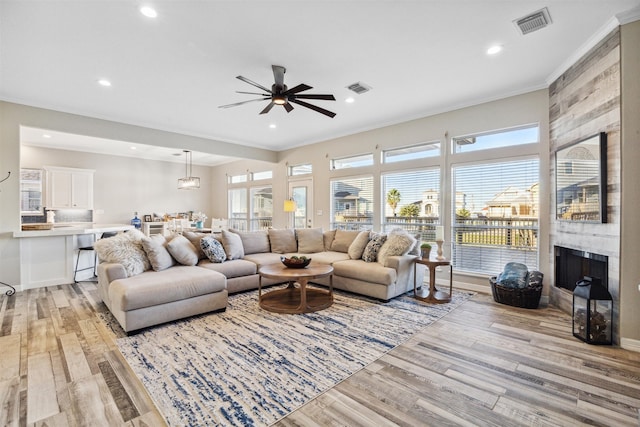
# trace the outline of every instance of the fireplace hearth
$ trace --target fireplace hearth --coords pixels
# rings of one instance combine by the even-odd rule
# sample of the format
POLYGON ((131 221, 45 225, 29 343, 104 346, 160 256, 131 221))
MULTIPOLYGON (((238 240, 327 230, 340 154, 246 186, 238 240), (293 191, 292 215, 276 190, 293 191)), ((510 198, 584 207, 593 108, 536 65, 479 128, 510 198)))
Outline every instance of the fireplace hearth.
POLYGON ((600 282, 605 289, 608 289, 608 257, 600 254, 558 246, 555 246, 555 286, 566 289, 573 292, 577 282, 582 280, 586 276, 600 279, 600 282))

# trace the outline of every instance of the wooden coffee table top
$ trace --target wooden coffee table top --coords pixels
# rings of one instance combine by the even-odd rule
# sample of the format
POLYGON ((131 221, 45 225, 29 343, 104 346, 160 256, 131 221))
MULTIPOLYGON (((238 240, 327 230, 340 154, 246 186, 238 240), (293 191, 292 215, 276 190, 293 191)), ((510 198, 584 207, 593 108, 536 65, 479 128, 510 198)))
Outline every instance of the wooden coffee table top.
POLYGON ((259 272, 263 277, 277 279, 286 279, 313 278, 326 276, 333 273, 333 267, 329 265, 317 264, 311 264, 305 268, 295 269, 297 268, 289 268, 280 263, 275 264, 270 264, 260 267, 259 272))

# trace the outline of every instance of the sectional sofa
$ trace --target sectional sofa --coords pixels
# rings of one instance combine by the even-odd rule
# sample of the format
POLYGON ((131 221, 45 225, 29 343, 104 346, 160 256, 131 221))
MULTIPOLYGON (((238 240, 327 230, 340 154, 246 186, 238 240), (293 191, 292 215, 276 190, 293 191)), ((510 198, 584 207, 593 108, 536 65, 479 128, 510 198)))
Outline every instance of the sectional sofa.
MULTIPOLYGON (((94 246, 101 261, 98 267, 98 288, 102 299, 124 330, 128 332, 198 314, 226 309, 228 294, 235 293, 258 288, 260 266, 279 262, 281 256, 303 255, 312 258, 312 263, 330 264, 334 267, 333 288, 372 297, 386 301, 413 289, 414 277, 414 261, 418 253, 418 243, 414 237, 399 229, 383 234, 366 231, 356 231, 309 229, 271 229, 262 231, 246 232, 225 230, 215 235, 189 232, 167 237, 159 235, 148 237, 134 230, 109 239, 99 240, 94 246)), ((417 283, 422 284, 425 269, 423 265, 416 265, 417 283)), ((263 286, 276 284, 275 280, 263 279, 263 286)), ((328 278, 317 283, 328 286, 328 278)))

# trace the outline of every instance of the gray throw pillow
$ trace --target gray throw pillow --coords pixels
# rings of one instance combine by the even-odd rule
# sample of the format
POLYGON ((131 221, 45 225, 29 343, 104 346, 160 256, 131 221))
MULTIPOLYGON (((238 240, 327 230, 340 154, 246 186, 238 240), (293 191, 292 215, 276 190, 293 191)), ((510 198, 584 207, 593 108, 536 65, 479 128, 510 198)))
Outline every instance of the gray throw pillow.
POLYGON ((320 252, 324 252, 324 247, 323 232, 321 228, 310 228, 306 229, 296 229, 295 232, 297 237, 298 245, 298 252, 308 254, 320 252))
POLYGON ((372 233, 371 239, 368 243, 363 252, 362 259, 366 262, 377 262, 378 253, 380 249, 386 240, 387 236, 384 234, 372 233))
POLYGON ((280 254, 297 252, 297 245, 295 237, 294 229, 269 229, 268 231, 271 248, 272 253, 280 253, 280 254))
POLYGON ((215 263, 220 263, 224 262, 227 258, 225 251, 221 243, 215 238, 210 236, 205 236, 200 241, 201 249, 209 260, 215 263))
POLYGON ((180 264, 190 266, 196 265, 199 259, 198 256, 198 252, 194 245, 185 237, 182 235, 177 235, 166 245, 169 252, 180 264))
POLYGON ((159 271, 164 270, 174 265, 175 261, 167 249, 167 239, 162 234, 156 234, 149 237, 144 237, 142 240, 142 246, 150 262, 151 266, 154 271, 159 271))
POLYGON ((225 250, 228 259, 230 260, 243 258, 245 255, 241 237, 237 234, 226 230, 222 230, 222 244, 225 250))
POLYGON ((202 250, 200 242, 206 236, 212 236, 208 233, 204 233, 187 231, 182 234, 194 245, 197 251, 199 259, 203 259, 207 257, 202 250))
POLYGON ((244 255, 259 253, 266 253, 270 252, 270 245, 269 238, 268 234, 266 230, 253 231, 247 232, 239 231, 232 229, 228 230, 239 235, 241 239, 244 251, 244 255))
POLYGON ((364 251, 366 247, 369 242, 370 232, 368 231, 361 231, 353 241, 349 247, 348 254, 351 259, 361 259, 364 251))

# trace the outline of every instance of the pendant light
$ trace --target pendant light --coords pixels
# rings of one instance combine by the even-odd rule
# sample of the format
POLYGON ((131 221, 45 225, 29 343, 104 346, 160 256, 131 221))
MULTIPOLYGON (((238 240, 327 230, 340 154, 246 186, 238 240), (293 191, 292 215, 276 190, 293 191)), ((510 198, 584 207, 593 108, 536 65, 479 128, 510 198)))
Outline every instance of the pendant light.
POLYGON ((185 177, 178 179, 178 189, 188 190, 193 189, 200 189, 200 178, 192 176, 192 152, 188 150, 182 150, 185 154, 185 177))

